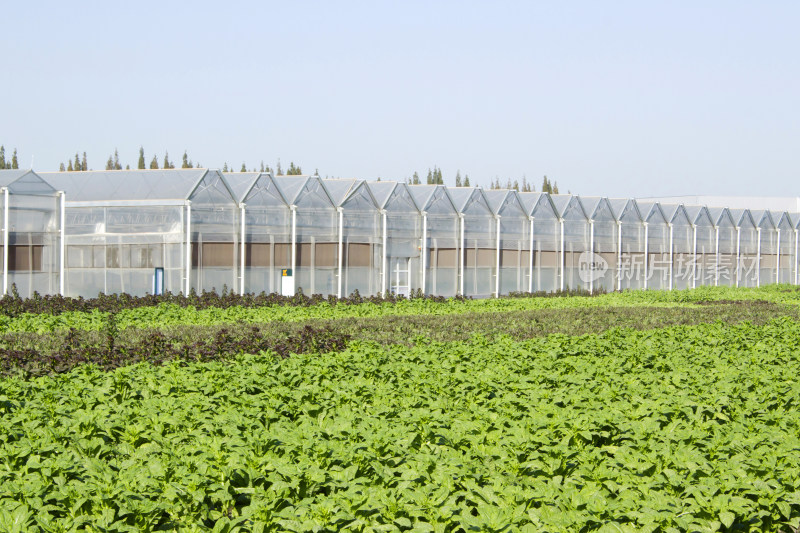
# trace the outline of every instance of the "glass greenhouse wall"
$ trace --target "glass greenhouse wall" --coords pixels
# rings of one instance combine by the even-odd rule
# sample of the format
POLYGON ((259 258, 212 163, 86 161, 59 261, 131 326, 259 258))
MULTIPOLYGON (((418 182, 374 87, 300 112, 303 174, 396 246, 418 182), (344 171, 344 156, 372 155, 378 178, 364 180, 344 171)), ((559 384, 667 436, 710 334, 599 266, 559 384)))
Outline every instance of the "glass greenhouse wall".
POLYGON ((757 285, 777 283, 778 234, 777 227, 770 212, 765 210, 761 210, 751 212, 758 228, 758 239, 759 243, 758 252, 758 270, 757 285))
POLYGON ((466 296, 479 297, 487 297, 496 293, 495 279, 497 259, 497 230, 496 219, 481 189, 459 187, 447 189, 460 215, 462 255, 459 259, 460 273, 460 282, 459 293, 466 296))
POLYGON ((737 246, 737 225, 730 211, 726 208, 710 208, 709 212, 715 225, 717 232, 716 238, 717 242, 717 272, 715 281, 715 285, 726 286, 735 286, 736 282, 736 265, 738 261, 737 246))
POLYGON ((275 176, 274 181, 292 210, 292 222, 296 246, 289 250, 289 263, 293 268, 295 289, 300 289, 306 294, 336 295, 339 288, 338 277, 339 265, 339 214, 335 204, 319 176, 275 176))
POLYGON ((617 257, 615 262, 616 266, 615 270, 616 290, 640 289, 644 287, 643 275, 636 275, 637 270, 642 272, 644 266, 645 244, 645 232, 644 219, 637 203, 632 199, 610 199, 609 203, 614 211, 614 215, 617 220, 617 257))
POLYGON ((693 260, 695 264, 695 285, 717 285, 717 257, 716 228, 708 209, 702 206, 684 206, 689 217, 693 224, 695 232, 695 252, 693 260))
POLYGON ((737 281, 737 286, 746 287, 756 287, 758 284, 758 268, 760 237, 760 233, 751 212, 745 209, 736 209, 731 211, 731 215, 736 223, 738 229, 737 242, 738 256, 736 277, 737 281))
POLYGON ((236 205, 232 193, 219 172, 202 169, 185 170, 103 171, 44 173, 42 178, 66 195, 64 230, 66 254, 64 283, 66 295, 92 297, 100 293, 125 293, 140 295, 154 292, 154 269, 163 267, 165 291, 175 292, 200 291, 235 287, 236 205))
POLYGON ((794 279, 795 250, 794 225, 790 216, 786 213, 771 212, 772 219, 776 221, 777 239, 776 277, 778 283, 793 283, 794 279))
POLYGON ((562 274, 559 281, 559 290, 590 290, 590 284, 588 280, 584 281, 581 271, 582 254, 590 249, 590 227, 589 218, 577 196, 569 195, 550 195, 559 215, 562 236, 561 241, 561 255, 559 262, 562 274))
POLYGON ((528 193, 518 193, 525 209, 532 221, 532 279, 529 283, 531 292, 552 291, 558 289, 561 272, 560 264, 561 252, 561 224, 557 211, 548 194, 526 192, 528 193))
POLYGON ((379 207, 365 181, 352 179, 325 179, 323 182, 335 204, 339 215, 339 223, 341 258, 340 270, 341 274, 336 295, 347 296, 357 291, 362 295, 381 294, 382 241, 380 237, 381 219, 379 207))
POLYGON ((54 294, 60 291, 59 275, 60 271, 60 205, 64 197, 32 170, 9 170, 0 170, 0 213, 3 230, 3 240, 0 244, 0 252, 3 268, 3 294, 11 294, 14 289, 21 297, 31 297, 35 291, 40 294, 54 294))
POLYGON ((496 190, 483 191, 492 211, 498 215, 499 231, 499 240, 498 244, 499 282, 498 290, 501 295, 513 292, 525 292, 530 291, 530 264, 531 220, 526 212, 519 195, 516 191, 496 190))
POLYGON ((283 269, 291 268, 291 209, 270 173, 232 173, 225 176, 239 204, 239 242, 238 256, 239 293, 281 292, 281 281, 283 269))
POLYGON ((422 282, 425 294, 448 296, 455 296, 459 290, 460 224, 459 214, 448 193, 447 188, 441 185, 410 185, 408 188, 422 215, 423 229, 423 249, 422 282))
POLYGON ((385 243, 381 248, 385 250, 381 263, 381 292, 389 292, 399 295, 408 296, 422 287, 421 255, 422 237, 422 219, 418 208, 406 184, 394 182, 372 182, 368 185, 381 210, 382 238, 385 243))
POLYGON ((617 273, 619 228, 614 210, 608 199, 597 197, 581 197, 580 200, 590 220, 590 245, 588 249, 591 255, 581 262, 580 268, 584 269, 583 277, 585 283, 588 276, 589 291, 601 290, 607 292, 615 290, 617 282, 617 273))

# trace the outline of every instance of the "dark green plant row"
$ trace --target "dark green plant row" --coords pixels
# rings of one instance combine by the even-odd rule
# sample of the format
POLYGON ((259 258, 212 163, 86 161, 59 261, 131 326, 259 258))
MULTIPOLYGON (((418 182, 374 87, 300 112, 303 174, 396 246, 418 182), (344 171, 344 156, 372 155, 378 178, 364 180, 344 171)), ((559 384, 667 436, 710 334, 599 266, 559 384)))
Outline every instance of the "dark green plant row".
POLYGON ((71 329, 65 332, 35 333, 10 333, 0 337, 0 374, 23 374, 29 376, 66 372, 81 364, 92 363, 106 370, 143 361, 158 364, 171 360, 200 361, 231 359, 241 354, 272 350, 281 358, 293 353, 306 353, 341 349, 350 341, 373 341, 382 345, 466 341, 477 335, 490 338, 502 335, 521 340, 558 333, 572 336, 603 332, 611 328, 652 329, 678 325, 693 325, 718 321, 731 324, 746 321, 759 325, 784 315, 800 321, 800 311, 797 307, 755 300, 695 307, 607 307, 472 313, 445 315, 408 315, 375 317, 349 317, 337 319, 312 319, 300 322, 273 322, 257 324, 193 325, 173 326, 155 329, 116 328, 113 314, 104 330, 96 331, 71 329))
MULTIPOLYGON (((95 310, 103 312, 118 312, 122 310, 156 306, 164 303, 199 309, 240 307, 247 308, 274 306, 310 307, 324 302, 333 305, 356 305, 365 303, 390 304, 410 299, 390 292, 382 296, 361 296, 357 290, 348 297, 338 298, 333 295, 324 296, 320 294, 308 296, 299 291, 295 296, 288 297, 275 293, 246 294, 240 295, 225 288, 220 294, 214 291, 197 293, 193 290, 188 295, 167 293, 158 296, 150 295, 138 297, 123 293, 119 294, 101 294, 94 298, 74 298, 57 295, 42 296, 35 292, 32 298, 21 298, 17 292, 16 287, 12 286, 12 294, 0 297, 0 315, 16 317, 26 314, 44 314, 55 315, 72 311, 90 312, 95 310)), ((514 293, 508 296, 515 298, 575 296, 591 296, 586 290, 567 290, 565 291, 526 293, 514 293)), ((411 299, 441 302, 449 300, 462 301, 471 298, 458 296, 451 298, 425 295, 419 290, 410 295, 411 299)), ((605 294, 602 290, 593 295, 605 294)))

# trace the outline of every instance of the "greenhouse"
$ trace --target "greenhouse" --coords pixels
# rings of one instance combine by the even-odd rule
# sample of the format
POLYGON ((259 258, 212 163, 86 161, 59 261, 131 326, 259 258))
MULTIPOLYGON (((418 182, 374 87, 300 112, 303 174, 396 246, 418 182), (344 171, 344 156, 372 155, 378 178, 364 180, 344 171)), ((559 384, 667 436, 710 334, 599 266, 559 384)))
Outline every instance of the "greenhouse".
POLYGON ((715 285, 731 286, 735 286, 736 282, 736 266, 738 262, 737 235, 737 225, 729 209, 725 208, 709 208, 708 210, 711 217, 717 230, 716 241, 716 273, 715 285))
POLYGON ((422 239, 422 218, 407 185, 401 182, 392 182, 379 181, 367 183, 381 211, 382 225, 381 233, 383 256, 381 260, 381 291, 408 296, 414 291, 422 287, 421 243, 422 239))
POLYGON ((524 208, 531 220, 532 228, 532 275, 529 281, 529 292, 552 291, 559 287, 562 273, 561 264, 562 235, 560 219, 549 194, 537 193, 526 192, 519 195, 524 208))
POLYGON ((758 210, 751 213, 758 229, 757 283, 758 286, 777 282, 778 234, 778 229, 771 213, 767 210, 758 210))
POLYGON ((282 269, 291 268, 290 260, 292 212, 283 195, 269 173, 231 173, 225 175, 239 206, 239 240, 241 244, 238 251, 239 282, 238 289, 240 293, 282 292, 282 269))
POLYGON ((531 228, 531 221, 521 201, 519 194, 513 190, 487 190, 484 194, 492 211, 497 214, 499 227, 498 238, 499 255, 498 259, 499 277, 497 291, 501 294, 530 291, 531 258, 530 254, 532 233, 531 228))
POLYGON ((635 200, 631 199, 608 199, 617 221, 617 252, 615 274, 615 290, 638 289, 644 288, 643 278, 634 275, 636 265, 644 265, 645 245, 645 226, 643 217, 635 200))
POLYGON ((760 231, 750 211, 746 209, 731 209, 731 215, 737 226, 737 255, 738 259, 736 267, 736 286, 747 287, 754 287, 758 285, 758 268, 760 237, 760 231))
POLYGON ((236 285, 237 206, 233 194, 219 171, 204 169, 183 169, 178 170, 100 171, 41 173, 43 179, 66 195, 64 226, 65 240, 64 293, 69 296, 93 297, 101 293, 124 293, 143 295, 160 289, 175 292, 233 289, 236 285))
POLYGON ((608 199, 599 197, 581 197, 580 200, 589 218, 590 230, 589 257, 583 263, 583 267, 589 270, 583 274, 585 279, 588 275, 589 291, 602 290, 608 292, 615 290, 618 258, 618 249, 619 227, 614 210, 608 199))
POLYGON ((590 221, 578 197, 570 195, 550 195, 558 214, 561 228, 561 256, 559 261, 562 273, 559 280, 559 290, 590 290, 590 279, 583 280, 581 273, 581 254, 589 250, 590 242, 590 221))
POLYGON ((63 250, 61 246, 60 223, 64 197, 32 170, 0 170, 0 190, 2 194, 2 215, 3 241, 1 246, 3 271, 3 294, 11 294, 14 290, 22 297, 31 297, 35 291, 40 294, 54 294, 63 292, 60 282, 63 250))
POLYGON ((694 285, 718 285, 717 259, 717 229, 709 211, 705 206, 684 206, 694 228, 694 253, 693 262, 695 266, 694 285))
POLYGON ((382 293, 381 279, 382 275, 382 263, 381 216, 379 207, 365 181, 353 179, 323 179, 323 183, 327 189, 337 209, 339 229, 337 258, 338 262, 337 286, 335 294, 340 297, 350 295, 357 291, 360 295, 370 295, 382 293))
POLYGON ((497 243, 499 236, 495 217, 481 189, 460 187, 447 189, 451 198, 459 213, 461 238, 459 263, 461 271, 459 278, 459 294, 486 297, 496 294, 495 274, 497 263, 499 259, 497 243))
POLYGON ((419 208, 422 215, 422 253, 423 261, 421 277, 421 283, 426 294, 446 296, 454 296, 459 293, 459 277, 460 235, 461 227, 459 214, 445 186, 441 185, 410 185, 408 188, 415 203, 419 208))
POLYGON ((777 242, 776 247, 777 252, 776 263, 776 281, 779 283, 794 283, 794 278, 796 261, 795 236, 794 225, 788 213, 771 212, 772 217, 775 222, 776 228, 776 238, 777 242))

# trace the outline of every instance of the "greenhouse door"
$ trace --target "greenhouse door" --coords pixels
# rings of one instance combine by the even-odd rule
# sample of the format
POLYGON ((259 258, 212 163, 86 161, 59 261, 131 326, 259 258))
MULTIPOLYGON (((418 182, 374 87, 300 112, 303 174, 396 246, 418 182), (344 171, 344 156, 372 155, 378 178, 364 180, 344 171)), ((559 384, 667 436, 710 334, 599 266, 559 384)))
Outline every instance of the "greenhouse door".
POLYGON ((410 297, 410 267, 409 269, 410 258, 404 257, 391 257, 390 282, 390 291, 399 296, 410 297))

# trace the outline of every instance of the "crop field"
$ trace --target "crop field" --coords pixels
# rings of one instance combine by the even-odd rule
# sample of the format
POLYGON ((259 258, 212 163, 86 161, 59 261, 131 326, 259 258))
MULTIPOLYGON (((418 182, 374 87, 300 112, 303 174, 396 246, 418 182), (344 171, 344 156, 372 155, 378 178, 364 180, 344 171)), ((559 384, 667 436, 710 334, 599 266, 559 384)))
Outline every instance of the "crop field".
POLYGON ((569 532, 798 531, 800 527, 800 291, 787 285, 752 289, 706 288, 680 292, 635 292, 595 296, 521 297, 482 301, 426 299, 396 300, 251 299, 212 297, 149 299, 0 301, 0 532, 137 531, 237 532, 264 531, 494 531, 569 532))

